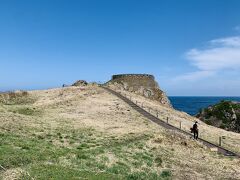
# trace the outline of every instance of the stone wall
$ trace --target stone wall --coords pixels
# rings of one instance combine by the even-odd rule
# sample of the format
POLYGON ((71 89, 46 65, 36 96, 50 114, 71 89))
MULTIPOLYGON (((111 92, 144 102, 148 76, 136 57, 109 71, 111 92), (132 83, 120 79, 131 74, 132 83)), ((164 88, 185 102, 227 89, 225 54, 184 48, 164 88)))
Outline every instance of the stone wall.
POLYGON ((154 76, 153 75, 145 74, 120 74, 118 75, 113 75, 112 78, 107 84, 114 84, 125 90, 139 94, 151 99, 156 100, 165 105, 171 107, 170 101, 169 100, 166 95, 160 88, 155 80, 154 76))

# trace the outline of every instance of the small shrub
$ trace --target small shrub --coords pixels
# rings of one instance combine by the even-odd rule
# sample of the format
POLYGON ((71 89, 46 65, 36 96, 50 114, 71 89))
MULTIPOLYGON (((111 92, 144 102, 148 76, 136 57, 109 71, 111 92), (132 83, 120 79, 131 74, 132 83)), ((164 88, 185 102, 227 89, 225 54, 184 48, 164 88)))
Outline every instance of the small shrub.
POLYGON ((119 162, 116 162, 118 163, 112 166, 112 167, 107 170, 107 172, 109 172, 115 174, 124 174, 130 170, 128 166, 123 163, 119 162))
POLYGON ((21 148, 25 150, 29 150, 31 148, 26 145, 23 145, 21 148))
POLYGON ((69 143, 70 144, 74 144, 76 142, 74 140, 70 140, 69 143))
POLYGON ((162 164, 163 162, 161 157, 157 157, 155 160, 155 162, 157 165, 158 166, 162 166, 162 164))
POLYGON ((40 140, 45 138, 41 135, 36 136, 39 138, 37 139, 41 139, 40 140))
POLYGON ((220 128, 224 129, 227 128, 227 125, 222 123, 220 126, 220 128))
POLYGON ((212 125, 212 123, 210 119, 206 119, 208 120, 205 120, 206 124, 211 125, 212 125))
POLYGON ((147 177, 146 173, 142 172, 135 172, 131 174, 130 173, 127 177, 127 180, 144 180, 146 177, 147 179, 147 177))
POLYGON ((78 149, 82 149, 89 148, 89 145, 85 143, 81 144, 81 145, 76 148, 78 149))
POLYGON ((130 174, 125 178, 128 180, 144 180, 148 179, 149 180, 154 180, 161 179, 163 178, 159 178, 157 173, 151 173, 139 172, 135 172, 130 174))
POLYGON ((78 154, 77 157, 77 159, 88 159, 89 157, 85 154, 78 154))
POLYGON ((159 175, 163 178, 170 178, 171 176, 171 171, 167 170, 166 170, 162 171, 163 172, 159 175))

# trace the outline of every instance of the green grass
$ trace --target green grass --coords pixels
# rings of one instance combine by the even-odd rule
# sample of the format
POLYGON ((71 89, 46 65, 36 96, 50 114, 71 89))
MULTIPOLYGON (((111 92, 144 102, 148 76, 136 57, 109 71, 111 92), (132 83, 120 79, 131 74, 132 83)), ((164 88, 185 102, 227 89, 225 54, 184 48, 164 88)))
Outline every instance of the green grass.
MULTIPOLYGON (((160 179, 164 176, 168 176, 165 174, 160 174, 154 171, 152 168, 156 160, 154 152, 146 150, 145 143, 149 138, 149 135, 125 135, 120 138, 116 138, 105 136, 91 129, 82 129, 77 131, 59 129, 51 133, 39 131, 43 134, 39 135, 34 134, 28 135, 27 134, 21 135, 6 133, 0 133, 0 164, 7 169, 20 168, 28 172, 33 177, 36 179, 78 179, 80 178, 95 179, 160 179), (69 143, 69 147, 55 145, 54 142, 63 140, 66 141, 73 141, 73 137, 75 143, 69 143), (109 163, 109 159, 107 156, 107 152, 111 152, 117 160, 111 166, 107 165, 109 163), (134 152, 132 148, 139 149, 139 144, 141 152, 134 152), (142 169, 141 172, 133 170, 131 169, 142 169)), ((23 175, 22 179, 27 178, 27 175, 23 175)))
POLYGON ((66 154, 69 151, 66 149, 59 149, 54 146, 51 144, 41 139, 35 138, 28 138, 20 136, 8 134, 2 134, 4 133, 0 134, 0 163, 3 167, 8 168, 15 168, 21 166, 23 166, 37 162, 46 161, 55 161, 59 157, 66 154))
MULTIPOLYGON (((110 179, 108 180, 115 179, 120 179, 118 176, 104 172, 92 172, 81 170, 69 168, 67 167, 52 165, 36 164, 29 169, 29 173, 32 174, 34 174, 34 178, 40 180, 44 180, 49 179, 53 180, 66 179, 86 179, 97 180, 101 180, 110 179)), ((23 179, 28 179, 30 178, 26 175, 24 175, 20 178, 23 179)))
POLYGON ((116 164, 114 165, 108 169, 107 168, 107 172, 114 174, 124 174, 130 170, 130 168, 124 164, 116 164))
POLYGON ((131 174, 130 174, 125 178, 128 180, 147 180, 145 179, 152 180, 160 180, 164 178, 162 178, 155 172, 145 173, 147 172, 135 172, 131 174))
POLYGON ((42 113, 42 111, 35 108, 27 107, 15 107, 17 108, 12 108, 8 111, 12 111, 11 112, 20 114, 28 116, 40 116, 42 113))

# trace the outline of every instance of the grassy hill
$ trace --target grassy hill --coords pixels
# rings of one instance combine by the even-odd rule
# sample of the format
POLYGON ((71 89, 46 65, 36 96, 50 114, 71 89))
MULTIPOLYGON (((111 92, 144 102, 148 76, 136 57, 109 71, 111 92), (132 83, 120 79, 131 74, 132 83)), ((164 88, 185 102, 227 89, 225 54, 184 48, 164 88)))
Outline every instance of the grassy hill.
MULTIPOLYGON (((176 132, 166 130, 144 118, 121 100, 98 87, 89 85, 84 87, 71 87, 39 91, 8 93, 0 95, 0 179, 7 179, 101 179, 236 179, 240 178, 239 159, 224 157, 208 150, 202 144, 176 132)), ((151 107, 159 110, 163 119, 169 117, 170 123, 177 125, 181 120, 186 131, 195 119, 188 115, 163 106, 157 102, 145 98, 138 95, 131 94, 133 99, 139 102, 143 101, 146 108, 151 107)), ((229 146, 239 152, 240 148, 233 143, 240 140, 239 134, 229 132, 200 123, 201 132, 214 141, 218 134, 223 134, 234 139, 229 146)))

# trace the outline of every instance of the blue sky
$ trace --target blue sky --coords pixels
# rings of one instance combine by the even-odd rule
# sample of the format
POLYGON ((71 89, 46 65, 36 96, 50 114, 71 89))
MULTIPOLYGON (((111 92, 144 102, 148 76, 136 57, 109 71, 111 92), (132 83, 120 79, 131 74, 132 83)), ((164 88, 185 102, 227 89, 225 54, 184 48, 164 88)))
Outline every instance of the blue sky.
POLYGON ((125 73, 149 73, 154 75, 160 86, 169 95, 180 95, 189 96, 193 95, 210 96, 240 96, 240 1, 236 0, 160 0, 156 1, 146 0, 42 0, 35 1, 30 0, 0 0, 0 91, 19 89, 41 89, 61 86, 63 83, 70 84, 79 79, 104 82, 110 79, 112 74, 125 73))

